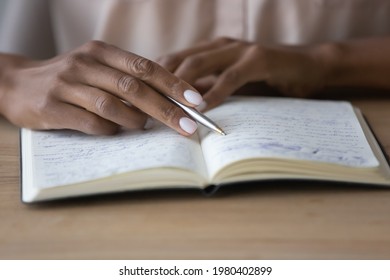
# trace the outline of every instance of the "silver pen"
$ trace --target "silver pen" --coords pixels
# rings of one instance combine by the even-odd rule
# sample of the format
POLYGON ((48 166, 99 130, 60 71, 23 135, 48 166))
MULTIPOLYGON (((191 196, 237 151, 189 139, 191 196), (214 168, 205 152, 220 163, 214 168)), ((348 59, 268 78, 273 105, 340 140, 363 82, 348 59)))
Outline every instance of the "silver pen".
POLYGON ((222 135, 226 135, 226 134, 219 126, 206 116, 202 114, 196 110, 190 107, 188 107, 184 105, 172 98, 168 96, 166 96, 166 97, 181 108, 190 116, 195 120, 206 127, 222 135))

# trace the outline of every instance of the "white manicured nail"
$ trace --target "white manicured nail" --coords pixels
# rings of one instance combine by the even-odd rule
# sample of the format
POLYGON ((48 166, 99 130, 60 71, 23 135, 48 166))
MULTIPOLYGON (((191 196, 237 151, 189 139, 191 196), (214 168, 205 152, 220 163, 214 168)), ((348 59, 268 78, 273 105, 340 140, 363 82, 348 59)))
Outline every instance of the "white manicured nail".
POLYGON ((201 104, 196 107, 197 110, 201 112, 205 109, 206 109, 207 105, 208 104, 204 101, 202 101, 201 104))
POLYGON ((182 117, 179 122, 180 127, 185 131, 190 134, 193 134, 197 129, 197 123, 192 120, 186 117, 182 117))
POLYGON ((144 129, 147 130, 148 130, 154 127, 155 126, 155 122, 153 118, 149 117, 148 117, 146 122, 144 126, 144 129))
POLYGON ((184 96, 187 101, 192 104, 196 105, 200 105, 203 100, 202 96, 198 93, 194 91, 190 90, 186 90, 185 92, 184 90, 184 96))

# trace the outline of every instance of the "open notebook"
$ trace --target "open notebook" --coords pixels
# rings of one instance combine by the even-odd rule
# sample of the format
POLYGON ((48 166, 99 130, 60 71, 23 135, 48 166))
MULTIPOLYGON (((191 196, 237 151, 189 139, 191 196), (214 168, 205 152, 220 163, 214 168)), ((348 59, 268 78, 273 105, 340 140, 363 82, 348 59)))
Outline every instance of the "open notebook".
POLYGON ((37 201, 92 194, 137 190, 165 188, 206 188, 207 186, 256 180, 279 179, 303 179, 361 183, 390 186, 390 169, 385 157, 360 112, 352 107, 350 103, 341 101, 323 101, 286 98, 252 97, 234 97, 206 114, 225 130, 228 136, 222 136, 201 127, 196 135, 190 138, 183 137, 171 129, 161 125, 147 131, 124 131, 114 136, 91 136, 73 131, 34 131, 22 128, 21 134, 22 186, 22 200, 27 203, 37 201))

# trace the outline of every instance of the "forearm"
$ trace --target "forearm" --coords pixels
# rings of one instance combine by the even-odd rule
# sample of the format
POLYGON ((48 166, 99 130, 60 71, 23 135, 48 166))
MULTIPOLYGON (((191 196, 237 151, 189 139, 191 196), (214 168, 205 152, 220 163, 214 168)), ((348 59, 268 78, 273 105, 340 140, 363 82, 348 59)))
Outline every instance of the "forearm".
POLYGON ((4 115, 4 110, 3 106, 6 106, 4 102, 3 101, 4 97, 8 90, 9 84, 11 83, 10 78, 12 75, 12 70, 19 66, 27 60, 24 57, 16 55, 0 53, 0 115, 4 115))
POLYGON ((326 79, 324 85, 329 87, 338 86, 365 87, 369 87, 381 89, 390 89, 390 38, 373 38, 326 44, 319 47, 320 51, 323 55, 322 63, 324 63, 328 70, 326 79))

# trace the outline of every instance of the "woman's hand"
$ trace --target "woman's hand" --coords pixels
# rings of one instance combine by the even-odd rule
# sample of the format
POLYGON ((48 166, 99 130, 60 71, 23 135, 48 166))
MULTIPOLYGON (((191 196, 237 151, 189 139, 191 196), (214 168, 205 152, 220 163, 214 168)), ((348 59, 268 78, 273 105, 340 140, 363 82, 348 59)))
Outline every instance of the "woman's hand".
POLYGON ((32 61, 25 58, 14 56, 0 55, 0 62, 6 61, 0 68, 0 112, 14 124, 35 129, 74 129, 90 134, 114 134, 120 126, 131 129, 144 128, 149 115, 185 135, 190 135, 195 132, 197 125, 180 109, 160 94, 170 96, 184 104, 194 108, 202 102, 202 97, 188 84, 157 64, 146 59, 101 42, 94 41, 88 43, 73 51, 46 61, 32 61))
POLYGON ((306 97, 322 87, 328 73, 328 66, 331 61, 326 59, 329 52, 326 46, 314 47, 265 47, 259 44, 251 43, 224 38, 173 54, 162 57, 157 61, 165 68, 200 90, 205 90, 204 101, 208 110, 222 103, 224 99, 249 82, 264 82, 279 89, 284 95, 299 97, 306 97))

